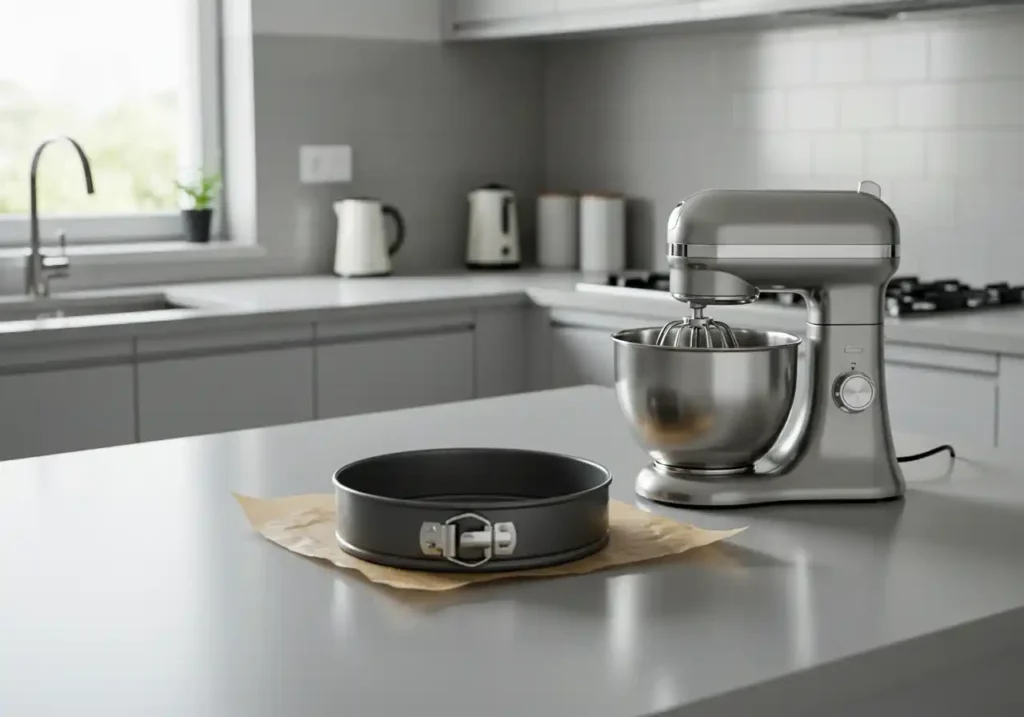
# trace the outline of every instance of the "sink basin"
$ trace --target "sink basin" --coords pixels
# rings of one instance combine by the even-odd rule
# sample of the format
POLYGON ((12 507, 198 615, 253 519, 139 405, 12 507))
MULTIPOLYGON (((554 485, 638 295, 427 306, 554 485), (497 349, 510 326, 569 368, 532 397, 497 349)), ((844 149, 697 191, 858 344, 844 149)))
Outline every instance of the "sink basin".
POLYGON ((46 319, 145 312, 176 311, 194 308, 174 303, 162 294, 74 297, 55 297, 34 300, 0 301, 0 322, 27 321, 46 319))

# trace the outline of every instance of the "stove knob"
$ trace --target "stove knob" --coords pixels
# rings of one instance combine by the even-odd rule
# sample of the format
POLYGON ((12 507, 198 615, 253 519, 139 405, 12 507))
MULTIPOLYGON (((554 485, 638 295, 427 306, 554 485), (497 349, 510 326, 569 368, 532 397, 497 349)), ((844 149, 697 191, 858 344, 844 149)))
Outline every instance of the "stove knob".
POLYGON ((858 372, 853 372, 840 375, 833 384, 833 398, 837 406, 842 410, 849 413, 858 413, 867 409, 873 402, 875 395, 875 387, 873 383, 865 374, 858 372))

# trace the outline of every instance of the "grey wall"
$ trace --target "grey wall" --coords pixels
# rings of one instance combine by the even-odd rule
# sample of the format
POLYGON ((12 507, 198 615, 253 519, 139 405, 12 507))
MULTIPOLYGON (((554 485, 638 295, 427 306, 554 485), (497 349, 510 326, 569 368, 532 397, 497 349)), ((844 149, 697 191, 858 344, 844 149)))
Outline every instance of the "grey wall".
POLYGON ((435 271, 460 267, 464 258, 467 191, 489 181, 509 184, 523 198, 524 254, 532 256, 533 198, 540 189, 543 171, 543 54, 538 46, 499 44, 452 46, 419 41, 333 37, 258 35, 254 37, 255 126, 259 240, 274 254, 291 256, 298 272, 329 272, 336 230, 332 202, 347 196, 377 196, 399 208, 408 226, 407 244, 394 259, 395 272, 435 271), (351 144, 354 155, 354 182, 338 185, 301 185, 298 178, 299 147, 304 144, 351 144))
POLYGON ((635 197, 631 207, 631 264, 639 268, 663 267, 662 226, 672 206, 686 194, 709 186, 853 188, 860 179, 876 179, 900 218, 903 232, 902 273, 958 276, 974 282, 1002 279, 1024 280, 1024 13, 1013 11, 970 19, 941 19, 739 34, 662 35, 655 37, 560 41, 547 46, 545 99, 546 179, 552 189, 618 191, 635 197))

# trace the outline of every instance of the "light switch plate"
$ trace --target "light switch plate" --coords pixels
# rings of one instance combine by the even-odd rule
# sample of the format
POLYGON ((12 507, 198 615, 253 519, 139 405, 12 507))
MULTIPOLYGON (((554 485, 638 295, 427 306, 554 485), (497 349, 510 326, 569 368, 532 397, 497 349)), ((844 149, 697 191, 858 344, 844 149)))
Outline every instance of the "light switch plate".
POLYGON ((352 150, 350 145, 305 145, 300 147, 300 181, 305 184, 332 183, 348 182, 352 180, 352 150))

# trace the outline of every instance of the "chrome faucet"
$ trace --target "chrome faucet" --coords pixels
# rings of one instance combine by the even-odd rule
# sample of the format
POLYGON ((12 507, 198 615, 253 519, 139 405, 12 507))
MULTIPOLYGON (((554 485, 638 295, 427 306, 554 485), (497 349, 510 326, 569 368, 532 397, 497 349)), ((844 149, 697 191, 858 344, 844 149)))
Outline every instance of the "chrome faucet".
POLYGON ((61 251, 60 255, 50 256, 42 255, 37 202, 37 179, 38 163, 45 148, 53 142, 64 139, 71 144, 79 155, 84 173, 87 193, 91 195, 94 191, 91 169, 88 158, 81 146, 68 136, 50 138, 38 146, 32 158, 30 173, 30 252, 27 258, 25 275, 26 281, 26 295, 35 298, 43 298, 49 296, 49 279, 69 276, 70 261, 66 254, 66 235, 62 232, 58 235, 61 251))

